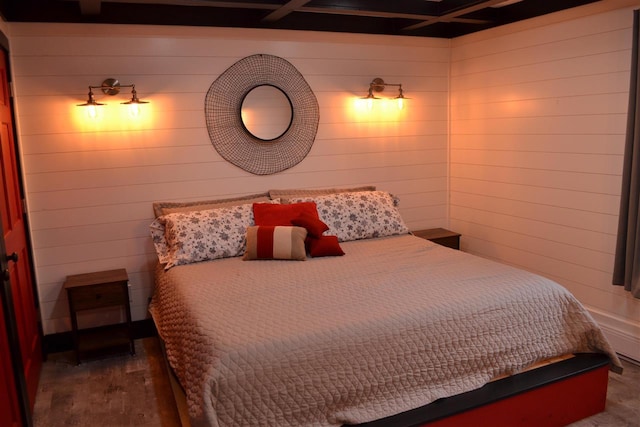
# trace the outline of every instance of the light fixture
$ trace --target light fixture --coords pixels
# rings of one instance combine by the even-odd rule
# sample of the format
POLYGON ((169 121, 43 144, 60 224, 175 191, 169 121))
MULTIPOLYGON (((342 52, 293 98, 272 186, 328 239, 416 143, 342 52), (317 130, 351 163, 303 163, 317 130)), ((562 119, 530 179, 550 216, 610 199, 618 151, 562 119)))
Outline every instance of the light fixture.
POLYGON ((398 96, 393 99, 396 99, 397 100, 397 104, 399 109, 403 109, 404 105, 404 100, 408 98, 404 97, 402 86, 400 83, 399 88, 399 92, 398 96))
POLYGON ((122 103, 130 106, 130 114, 136 117, 139 113, 139 105, 148 103, 148 101, 142 101, 138 98, 136 89, 135 88, 135 84, 122 85, 117 79, 109 78, 104 80, 100 86, 89 86, 88 100, 82 104, 77 104, 77 106, 88 107, 88 114, 91 118, 96 116, 96 106, 106 105, 96 101, 94 96, 93 89, 100 89, 106 95, 112 96, 120 93, 120 89, 124 87, 129 87, 132 89, 131 94, 131 100, 122 103))
POLYGON ((96 106, 100 106, 105 105, 96 101, 90 85, 89 88, 88 99, 86 103, 80 104, 76 104, 79 106, 87 107, 87 113, 90 118, 94 118, 97 115, 96 106))
POLYGON ((397 86, 399 89, 398 95, 392 99, 397 99, 397 104, 399 109, 403 109, 405 100, 410 98, 405 97, 402 88, 402 84, 398 83, 386 83, 383 79, 379 78, 374 78, 370 83, 370 84, 367 96, 362 98, 367 100, 367 105, 368 109, 372 109, 374 99, 381 99, 374 95, 374 92, 382 92, 386 86, 397 86))
POLYGON ((379 79, 374 79, 370 84, 370 85, 367 96, 362 98, 362 99, 366 99, 367 103, 367 107, 370 111, 371 110, 373 106, 373 100, 376 99, 380 99, 374 95, 373 92, 375 90, 379 92, 380 90, 374 89, 374 83, 376 80, 381 81, 383 80, 379 79))

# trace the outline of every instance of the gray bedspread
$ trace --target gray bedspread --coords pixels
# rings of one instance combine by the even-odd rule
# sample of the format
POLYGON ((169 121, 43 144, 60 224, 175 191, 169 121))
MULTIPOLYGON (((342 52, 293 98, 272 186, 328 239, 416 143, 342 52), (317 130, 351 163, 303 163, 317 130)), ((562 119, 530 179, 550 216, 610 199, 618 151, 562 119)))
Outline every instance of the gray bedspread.
POLYGON ((167 271, 157 269, 156 290, 149 310, 166 345, 167 356, 186 393, 192 426, 332 426, 369 421, 418 407, 441 398, 478 388, 498 375, 515 373, 541 359, 575 352, 601 352, 609 355, 616 366, 620 363, 589 314, 565 288, 540 276, 434 244, 410 235, 341 243, 346 255, 297 261, 244 261, 236 257, 175 267, 167 271))

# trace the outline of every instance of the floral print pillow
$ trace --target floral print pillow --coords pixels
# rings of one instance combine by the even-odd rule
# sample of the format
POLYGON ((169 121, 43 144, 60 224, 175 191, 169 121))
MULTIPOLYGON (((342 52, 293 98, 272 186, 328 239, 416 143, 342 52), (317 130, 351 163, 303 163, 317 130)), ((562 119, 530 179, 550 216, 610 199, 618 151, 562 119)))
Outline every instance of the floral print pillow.
POLYGON ((350 192, 302 198, 293 198, 289 200, 290 204, 306 201, 312 201, 316 203, 320 220, 327 224, 330 228, 325 234, 330 235, 336 235, 341 242, 354 240, 403 234, 409 233, 408 229, 395 205, 394 199, 389 193, 381 191, 365 191, 361 192, 350 192))
POLYGON ((165 271, 174 266, 201 261, 243 255, 245 248, 247 227, 254 225, 252 204, 243 204, 231 207, 169 214, 157 218, 150 226, 151 234, 160 263, 165 264, 165 271))

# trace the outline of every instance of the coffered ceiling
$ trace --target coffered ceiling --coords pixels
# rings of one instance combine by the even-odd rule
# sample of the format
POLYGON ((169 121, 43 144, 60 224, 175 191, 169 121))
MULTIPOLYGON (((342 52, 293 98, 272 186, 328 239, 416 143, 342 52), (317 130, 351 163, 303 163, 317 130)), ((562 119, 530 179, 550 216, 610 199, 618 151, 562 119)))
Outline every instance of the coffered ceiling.
POLYGON ((71 0, 0 0, 0 12, 7 22, 64 22, 178 25, 303 30, 450 38, 594 2, 598 0, 319 0, 71 0))

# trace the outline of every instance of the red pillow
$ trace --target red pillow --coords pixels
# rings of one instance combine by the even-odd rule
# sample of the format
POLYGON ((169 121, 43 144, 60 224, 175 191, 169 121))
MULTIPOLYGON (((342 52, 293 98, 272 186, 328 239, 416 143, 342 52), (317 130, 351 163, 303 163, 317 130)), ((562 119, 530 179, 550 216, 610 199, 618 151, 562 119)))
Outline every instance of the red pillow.
POLYGON ((322 236, 323 232, 329 230, 329 226, 320 220, 317 215, 317 210, 315 215, 311 214, 307 212, 303 212, 296 218, 292 219, 292 224, 296 226, 304 227, 306 229, 310 236, 317 237, 322 236))
POLYGON ((330 235, 328 236, 320 236, 319 238, 309 237, 306 240, 309 253, 312 257, 339 256, 345 255, 339 244, 337 236, 330 235))
POLYGON ((318 219, 317 208, 315 202, 300 202, 302 203, 284 204, 253 203, 253 209, 255 225, 262 226, 293 226, 292 220, 298 217, 303 213, 309 214, 318 219))

